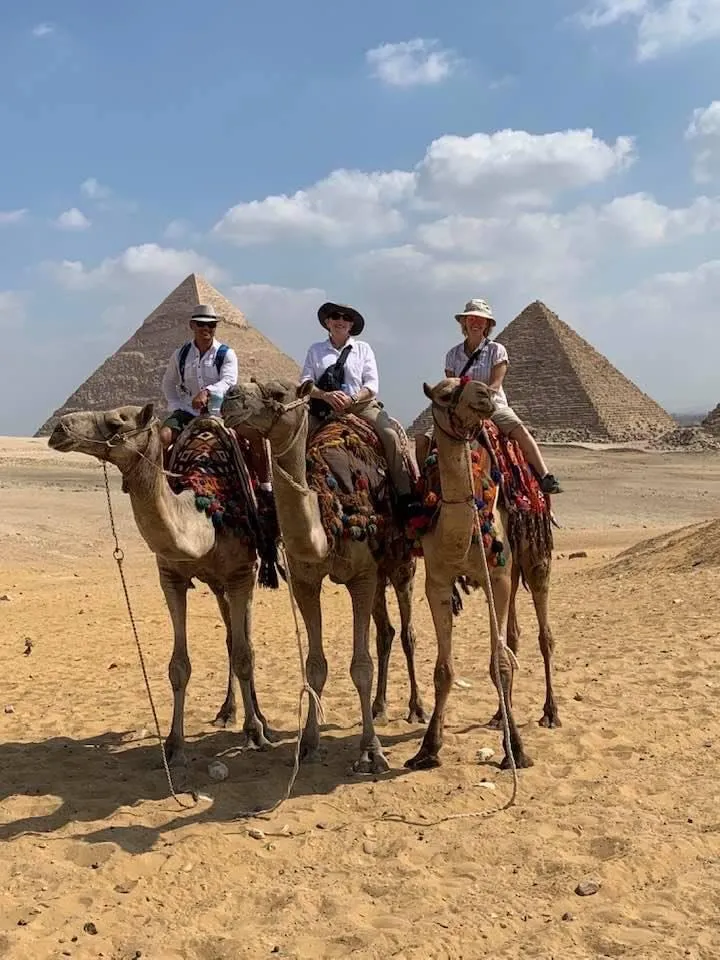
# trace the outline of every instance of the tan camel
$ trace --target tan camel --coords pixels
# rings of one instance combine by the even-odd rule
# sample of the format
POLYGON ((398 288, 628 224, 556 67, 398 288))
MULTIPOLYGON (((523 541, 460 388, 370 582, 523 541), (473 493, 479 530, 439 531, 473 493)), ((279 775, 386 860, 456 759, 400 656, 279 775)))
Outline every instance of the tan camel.
POLYGON ((160 422, 154 417, 152 403, 143 407, 129 406, 102 412, 78 412, 62 416, 48 441, 51 447, 61 452, 77 451, 114 464, 123 475, 123 488, 129 495, 134 517, 141 535, 156 557, 160 581, 173 625, 174 644, 168 672, 174 699, 172 722, 165 748, 168 761, 176 766, 185 764, 184 713, 186 690, 191 674, 186 628, 187 594, 193 577, 207 584, 215 595, 226 629, 229 664, 227 696, 214 722, 219 727, 235 722, 236 706, 234 676, 240 685, 245 713, 244 732, 249 742, 260 748, 269 745, 267 723, 259 707, 254 682, 254 656, 251 643, 251 607, 257 568, 255 549, 228 531, 215 529, 210 519, 196 508, 194 493, 189 489, 175 495, 168 484, 163 468, 163 452, 159 436, 160 422))
MULTIPOLYGON (((308 423, 306 400, 313 383, 296 385, 280 379, 261 384, 255 382, 236 385, 226 394, 222 414, 229 427, 246 423, 269 439, 278 519, 287 555, 292 586, 307 631, 309 647, 306 667, 309 684, 320 697, 327 679, 327 664, 322 644, 321 584, 326 577, 347 587, 353 608, 353 653, 350 672, 360 700, 362 723, 360 755, 353 768, 357 773, 378 773, 390 769, 375 731, 371 696, 373 665, 369 649, 369 623, 374 609, 377 617, 379 655, 386 647, 389 654, 387 611, 384 607, 385 578, 392 582, 400 600, 404 645, 410 671, 411 691, 409 719, 422 719, 424 714, 414 677, 414 637, 410 624, 412 588, 415 565, 403 533, 390 523, 380 536, 387 561, 379 572, 378 562, 367 540, 351 540, 325 531, 317 493, 309 487, 306 469, 308 423)), ((316 705, 311 701, 301 747, 302 759, 311 760, 318 758, 320 738, 316 705)), ((387 661, 385 657, 384 678, 379 684, 375 705, 377 713, 384 713, 387 661)))
MULTIPOLYGON (((445 379, 432 388, 424 383, 424 390, 432 405, 441 485, 441 505, 436 523, 422 538, 426 575, 426 592, 436 630, 438 649, 434 678, 436 699, 434 711, 420 750, 406 765, 414 769, 437 766, 443 739, 444 714, 453 680, 452 634, 453 622, 453 589, 458 580, 464 578, 474 586, 485 585, 481 544, 472 542, 476 517, 469 440, 495 408, 488 386, 476 381, 464 383, 457 379, 445 379)), ((530 586, 541 626, 541 644, 546 665, 546 701, 541 725, 560 725, 552 691, 550 663, 552 638, 547 618, 550 561, 550 549, 538 545, 537 538, 525 535, 517 518, 512 519, 516 529, 508 536, 508 513, 498 499, 499 487, 495 494, 494 512, 497 534, 509 562, 504 566, 489 565, 491 588, 501 639, 510 631, 508 646, 515 652, 519 633, 514 607, 514 599, 521 574, 530 586), (515 548, 515 557, 511 553, 511 543, 515 548)), ((526 754, 512 714, 513 664, 500 642, 501 685, 506 698, 511 742, 504 742, 505 754, 501 767, 510 767, 509 747, 519 769, 533 764, 526 754)), ((490 672, 497 688, 492 658, 497 640, 492 642, 490 672)), ((491 724, 500 725, 499 710, 491 724)))

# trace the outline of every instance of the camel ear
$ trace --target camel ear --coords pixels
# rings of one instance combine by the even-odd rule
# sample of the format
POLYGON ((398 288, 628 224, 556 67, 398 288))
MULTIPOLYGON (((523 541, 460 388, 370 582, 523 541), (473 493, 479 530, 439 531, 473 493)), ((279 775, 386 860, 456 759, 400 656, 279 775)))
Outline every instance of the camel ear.
POLYGON ((423 382, 423 390, 425 395, 428 399, 433 400, 433 396, 432 389, 426 382, 423 382))
POLYGON ((154 404, 151 402, 144 405, 138 418, 139 426, 144 427, 148 425, 154 416, 154 404))
POLYGON ((296 394, 298 399, 303 399, 309 395, 313 388, 314 384, 312 380, 307 380, 302 383, 296 388, 296 394))

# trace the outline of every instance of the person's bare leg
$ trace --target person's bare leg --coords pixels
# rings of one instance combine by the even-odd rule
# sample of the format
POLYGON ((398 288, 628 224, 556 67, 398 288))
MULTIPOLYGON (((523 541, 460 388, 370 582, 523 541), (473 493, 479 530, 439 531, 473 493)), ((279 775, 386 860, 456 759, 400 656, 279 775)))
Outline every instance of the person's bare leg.
POLYGON ((517 443, 525 455, 528 461, 535 470, 541 482, 542 488, 545 492, 562 492, 556 480, 548 469, 537 443, 525 426, 521 424, 517 426, 508 434, 510 438, 517 443))

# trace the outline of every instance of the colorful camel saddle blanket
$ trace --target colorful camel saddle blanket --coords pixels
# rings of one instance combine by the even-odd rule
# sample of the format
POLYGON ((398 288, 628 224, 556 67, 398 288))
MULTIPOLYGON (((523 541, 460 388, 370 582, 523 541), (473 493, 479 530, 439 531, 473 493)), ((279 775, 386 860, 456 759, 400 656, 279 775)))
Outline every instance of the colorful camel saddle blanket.
POLYGON ((256 544, 257 508, 247 465, 235 434, 214 418, 198 416, 189 423, 174 444, 169 465, 169 483, 174 493, 190 490, 194 493, 196 507, 208 517, 216 528, 224 528, 250 543, 256 544))
POLYGON ((368 542, 372 552, 380 550, 384 531, 391 513, 390 494, 382 445, 373 427, 351 413, 339 419, 328 420, 309 440, 306 461, 308 485, 317 493, 322 523, 331 546, 344 539, 368 542))
MULTIPOLYGON (((472 536, 472 544, 482 543, 491 566, 505 566, 506 561, 503 543, 499 538, 494 513, 500 479, 499 471, 493 466, 490 451, 480 447, 470 451, 474 501, 477 509, 472 536)), ((425 534, 434 528, 438 518, 441 504, 440 472, 437 451, 432 449, 421 469, 421 476, 417 486, 418 498, 422 504, 422 511, 409 520, 407 529, 414 553, 419 556, 423 554, 422 539, 425 534)))

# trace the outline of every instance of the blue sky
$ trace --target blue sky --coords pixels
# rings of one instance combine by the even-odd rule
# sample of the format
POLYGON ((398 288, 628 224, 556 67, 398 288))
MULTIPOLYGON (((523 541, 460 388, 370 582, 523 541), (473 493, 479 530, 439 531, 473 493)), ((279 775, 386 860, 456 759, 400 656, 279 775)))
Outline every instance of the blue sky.
POLYGON ((30 434, 189 271, 201 272, 244 310, 251 322, 299 360, 318 332, 315 309, 325 296, 355 303, 364 313, 381 369, 381 395, 392 412, 408 422, 423 405, 422 380, 440 378, 445 351, 458 339, 453 314, 468 297, 485 296, 494 304, 501 328, 531 299, 542 299, 646 390, 673 411, 708 409, 720 400, 717 358, 720 345, 720 0, 533 0, 504 4, 408 0, 358 5, 331 3, 128 2, 120 7, 68 0, 63 5, 27 1, 0 10, 5 55, 0 64, 0 329, 4 336, 0 373, 11 398, 0 412, 0 434, 30 434))

